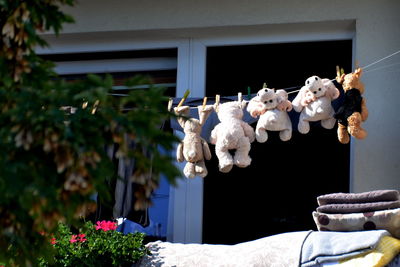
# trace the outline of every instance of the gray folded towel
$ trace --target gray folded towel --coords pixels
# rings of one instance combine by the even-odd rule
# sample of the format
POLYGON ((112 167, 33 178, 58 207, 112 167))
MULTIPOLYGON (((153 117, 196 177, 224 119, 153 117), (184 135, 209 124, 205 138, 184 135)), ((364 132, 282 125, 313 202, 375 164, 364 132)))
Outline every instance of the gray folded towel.
POLYGON ((390 201, 396 201, 400 200, 400 196, 399 191, 395 190, 377 190, 368 192, 360 193, 338 193, 328 194, 317 197, 318 204, 321 206, 331 204, 340 204, 363 203, 377 202, 390 201))
POLYGON ((400 208, 400 200, 395 201, 374 202, 366 203, 361 203, 331 204, 323 205, 317 208, 317 211, 320 212, 332 214, 336 214, 359 213, 363 213, 384 210, 391 209, 400 208))

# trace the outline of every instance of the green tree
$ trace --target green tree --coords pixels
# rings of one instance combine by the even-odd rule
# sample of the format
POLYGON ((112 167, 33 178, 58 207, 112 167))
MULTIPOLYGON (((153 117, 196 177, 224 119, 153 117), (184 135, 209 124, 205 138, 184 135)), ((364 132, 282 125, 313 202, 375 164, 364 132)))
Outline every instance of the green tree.
MULTIPOLYGON (((59 6, 75 4, 73 0, 0 0, 0 27, 1 31, 0 48, 0 247, 0 262, 9 266, 34 264, 40 255, 51 256, 51 246, 43 232, 52 234, 59 221, 79 228, 80 218, 92 210, 96 204, 89 198, 95 192, 106 194, 105 181, 115 175, 113 166, 105 151, 105 146, 118 144, 118 157, 136 158, 137 168, 132 178, 142 186, 136 207, 140 208, 148 205, 150 192, 158 185, 159 176, 162 172, 173 184, 179 173, 173 163, 173 158, 159 152, 159 146, 169 151, 177 140, 173 135, 161 130, 159 125, 172 114, 167 111, 166 102, 162 89, 153 87, 147 90, 132 90, 128 97, 118 99, 109 96, 113 82, 110 76, 102 77, 90 75, 83 81, 68 83, 56 75, 53 70, 53 64, 40 58, 35 52, 35 47, 47 45, 38 32, 51 31, 58 34, 62 28, 62 24, 72 22, 72 18, 62 12, 59 6), (137 145, 133 149, 128 146, 129 140, 134 140, 137 145), (129 106, 129 111, 122 112, 129 106)), ((133 78, 127 82, 127 86, 132 88, 149 81, 142 78, 133 78)))

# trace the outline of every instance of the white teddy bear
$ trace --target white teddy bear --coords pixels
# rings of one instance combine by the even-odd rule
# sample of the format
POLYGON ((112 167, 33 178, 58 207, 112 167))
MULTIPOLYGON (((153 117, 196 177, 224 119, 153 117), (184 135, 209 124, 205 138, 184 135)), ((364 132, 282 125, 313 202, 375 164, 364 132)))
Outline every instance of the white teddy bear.
POLYGON ((247 110, 253 118, 260 116, 255 131, 257 142, 263 143, 267 141, 268 137, 267 131, 279 131, 280 139, 283 141, 287 141, 291 139, 292 133, 292 125, 289 117, 287 111, 291 111, 292 107, 290 100, 289 102, 287 92, 283 90, 277 90, 275 93, 275 89, 264 88, 259 90, 256 96, 251 99, 248 105, 247 110))
POLYGON ((333 100, 339 97, 339 91, 330 79, 322 79, 317 76, 312 76, 306 80, 305 85, 300 90, 297 96, 292 102, 293 107, 296 112, 301 112, 299 120, 298 129, 300 133, 305 134, 309 132, 310 128, 309 121, 321 121, 321 126, 327 129, 332 129, 336 122, 334 115, 335 112, 331 104, 333 100))
POLYGON ((251 159, 249 155, 250 147, 251 147, 250 143, 254 141, 255 135, 253 128, 248 124, 242 120, 243 114, 243 110, 246 105, 245 101, 237 102, 239 101, 233 101, 215 106, 215 107, 220 123, 215 126, 211 133, 210 142, 215 145, 216 156, 219 158, 219 170, 225 173, 229 172, 232 168, 234 164, 243 168, 249 166, 251 162, 251 159), (230 149, 235 149, 234 158, 229 152, 230 149))

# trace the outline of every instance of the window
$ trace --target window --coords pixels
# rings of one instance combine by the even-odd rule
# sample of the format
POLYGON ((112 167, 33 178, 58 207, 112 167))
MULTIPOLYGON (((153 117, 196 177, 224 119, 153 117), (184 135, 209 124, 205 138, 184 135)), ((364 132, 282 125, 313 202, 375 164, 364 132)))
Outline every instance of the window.
MULTIPOLYGON (((124 84, 127 79, 139 74, 150 78, 151 82, 155 84, 166 88, 166 95, 174 97, 176 93, 177 59, 177 48, 170 49, 137 50, 131 51, 97 52, 89 53, 74 53, 42 55, 43 58, 51 60, 56 63, 56 71, 68 81, 80 80, 85 78, 88 73, 93 73, 103 76, 110 73, 114 80, 113 91, 112 95, 115 97, 123 97, 128 91, 124 84)), ((129 231, 134 229, 144 231, 147 235, 149 240, 156 239, 166 240, 167 235, 170 188, 169 183, 161 176, 160 187, 152 194, 152 200, 153 204, 148 211, 150 222, 149 227, 143 228, 138 225, 128 224, 126 226, 125 231, 129 231)), ((112 218, 112 207, 113 203, 108 203, 102 207, 105 214, 104 216, 108 218, 112 218)), ((115 181, 110 183, 110 194, 114 196, 115 181)), ((137 89, 145 89, 146 85, 142 87, 137 89)))
MULTIPOLYGON (((297 131, 298 114, 293 110, 290 114, 294 132, 291 140, 286 142, 280 140, 277 132, 269 132, 269 140, 265 143, 252 143, 250 154, 252 162, 249 167, 242 169, 235 167, 227 175, 218 171, 218 160, 215 155, 211 161, 206 163, 209 173, 204 180, 203 230, 203 243, 212 243, 233 244, 285 232, 316 229, 311 214, 317 206, 316 197, 322 194, 334 192, 349 192, 350 145, 340 144, 337 139, 336 128, 331 130, 324 129, 317 123, 312 123, 310 132, 305 136, 297 131)), ((339 65, 351 71, 352 53, 352 40, 335 41, 232 46, 207 47, 206 95, 211 96, 216 94, 227 95, 235 95, 239 92, 246 93, 249 86, 255 94, 266 81, 269 88, 285 88, 302 85, 309 76, 317 75, 323 78, 335 78, 335 65, 339 65)), ((291 94, 291 100, 297 94, 291 94)))

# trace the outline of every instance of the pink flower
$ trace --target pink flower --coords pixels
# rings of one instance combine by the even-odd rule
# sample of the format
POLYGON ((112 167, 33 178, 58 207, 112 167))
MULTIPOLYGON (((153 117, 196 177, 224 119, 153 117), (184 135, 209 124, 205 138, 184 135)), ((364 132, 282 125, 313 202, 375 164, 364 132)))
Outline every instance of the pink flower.
POLYGON ((107 221, 102 220, 104 221, 97 221, 96 225, 95 226, 96 230, 102 229, 103 231, 116 230, 117 226, 117 222, 107 221))
POLYGON ((84 242, 88 240, 85 238, 85 234, 79 234, 78 236, 79 240, 78 238, 79 242, 84 242))
POLYGON ((56 238, 52 237, 50 241, 51 244, 54 245, 58 242, 57 241, 56 238))
POLYGON ((77 238, 77 235, 72 235, 70 240, 69 241, 70 243, 74 243, 78 241, 76 238, 77 238))

